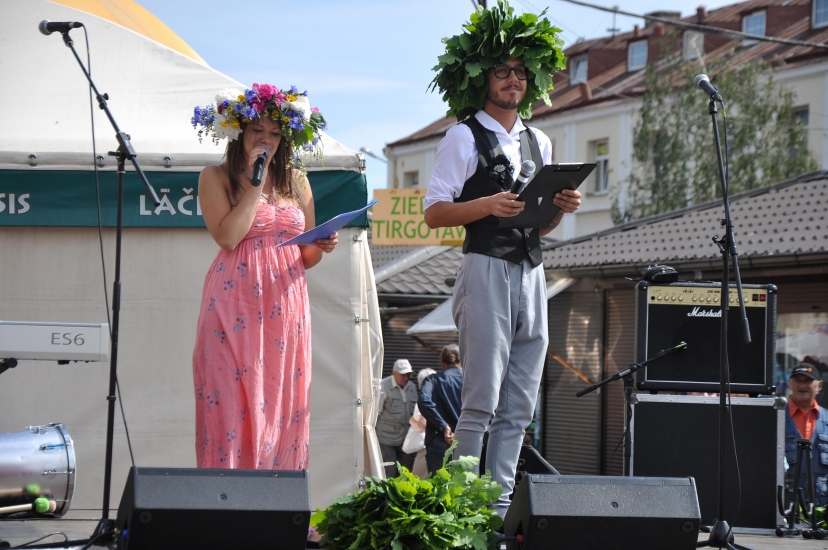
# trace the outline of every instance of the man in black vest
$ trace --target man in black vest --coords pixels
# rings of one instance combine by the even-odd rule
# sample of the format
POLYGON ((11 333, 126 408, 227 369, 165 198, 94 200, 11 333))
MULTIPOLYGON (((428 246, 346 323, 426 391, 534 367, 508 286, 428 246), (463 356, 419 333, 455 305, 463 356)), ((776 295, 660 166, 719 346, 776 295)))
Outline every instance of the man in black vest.
POLYGON ((477 22, 490 18, 490 11, 501 11, 492 21, 505 21, 506 47, 498 59, 474 58, 476 44, 488 44, 500 29, 480 24, 466 27, 465 39, 450 38, 435 81, 450 104, 449 114, 463 121, 449 130, 439 146, 425 202, 425 221, 431 228, 465 225, 464 258, 457 274, 453 298, 453 316, 459 331, 460 358, 464 366, 461 413, 454 435, 458 443, 455 456, 480 456, 484 432, 489 432, 485 465, 481 465, 505 489, 495 506, 500 516, 505 516, 514 483, 517 462, 526 427, 532 421, 548 341, 546 285, 539 238, 556 228, 565 213, 575 212, 580 204, 580 192, 567 190, 552 199, 562 209, 549 227, 541 229, 497 229, 498 219, 517 215, 524 206, 510 190, 515 169, 523 160, 532 159, 538 168, 551 163, 551 144, 546 134, 525 126, 518 114, 529 117, 532 103, 548 91, 538 89, 536 75, 527 67, 534 66, 547 74, 563 67, 526 57, 540 53, 546 43, 545 60, 558 59, 550 43, 557 39, 545 18, 528 30, 513 16, 508 4, 499 3, 490 10, 477 9, 477 22), (464 102, 477 91, 456 85, 448 71, 466 70, 447 63, 460 58, 483 69, 482 90, 476 112, 464 102), (523 57, 510 55, 517 47, 526 52, 523 57), (554 37, 549 40, 537 40, 542 33, 554 37), (452 51, 470 44, 469 52, 452 51))

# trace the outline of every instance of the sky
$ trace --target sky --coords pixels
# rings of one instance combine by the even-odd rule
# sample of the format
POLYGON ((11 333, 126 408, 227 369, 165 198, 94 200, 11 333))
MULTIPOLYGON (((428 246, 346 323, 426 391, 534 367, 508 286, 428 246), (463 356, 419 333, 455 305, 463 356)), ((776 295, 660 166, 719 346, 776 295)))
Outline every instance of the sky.
MULTIPOLYGON (((384 145, 404 137, 445 116, 446 106, 437 92, 428 92, 437 56, 445 50, 440 39, 459 33, 475 7, 472 0, 307 0, 301 2, 237 0, 136 0, 173 30, 202 56, 211 67, 248 86, 263 81, 282 87, 293 85, 307 92, 312 105, 319 107, 328 122, 328 134, 354 150, 364 147, 381 156, 384 145)), ((566 46, 581 38, 605 36, 613 26, 624 33, 644 20, 615 15, 557 0, 511 0, 516 12, 538 13, 548 5, 547 18, 560 29, 566 46)), ((683 16, 694 13, 698 5, 704 4, 709 10, 736 2, 725 0, 673 0, 669 2, 650 0, 592 0, 596 5, 617 6, 624 11, 640 14, 661 10, 681 11, 683 16)), ((369 197, 373 189, 387 187, 387 170, 384 163, 366 155, 369 197)))

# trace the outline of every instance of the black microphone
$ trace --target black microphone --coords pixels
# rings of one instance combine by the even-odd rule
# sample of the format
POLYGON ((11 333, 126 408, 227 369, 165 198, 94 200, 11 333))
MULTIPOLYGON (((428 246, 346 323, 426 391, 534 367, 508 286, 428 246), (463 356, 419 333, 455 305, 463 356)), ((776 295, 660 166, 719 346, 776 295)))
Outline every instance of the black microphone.
POLYGON ((522 162, 520 172, 513 185, 510 191, 512 193, 518 193, 522 186, 531 179, 536 168, 535 163, 531 160, 526 160, 522 162))
POLYGON ((82 23, 73 21, 65 22, 51 22, 48 20, 42 20, 38 27, 41 33, 45 35, 49 35, 54 32, 58 32, 65 33, 74 28, 84 27, 82 23))
POLYGON ((700 74, 695 77, 694 81, 694 85, 698 87, 710 96, 713 100, 721 102, 723 100, 722 96, 718 93, 717 89, 711 84, 707 75, 703 74, 700 74))
POLYGON ((255 187, 260 186, 262 182, 263 172, 266 160, 270 152, 268 147, 264 146, 265 150, 263 154, 259 154, 254 164, 251 180, 251 184, 255 187))

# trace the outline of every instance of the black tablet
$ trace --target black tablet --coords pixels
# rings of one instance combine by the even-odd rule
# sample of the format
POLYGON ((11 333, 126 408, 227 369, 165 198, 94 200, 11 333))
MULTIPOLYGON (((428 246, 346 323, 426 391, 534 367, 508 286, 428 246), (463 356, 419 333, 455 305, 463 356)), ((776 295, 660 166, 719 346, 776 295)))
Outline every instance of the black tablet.
POLYGON ((555 194, 565 189, 577 189, 596 167, 596 163, 560 163, 562 164, 546 165, 540 170, 519 194, 518 200, 526 203, 523 211, 515 217, 502 218, 498 224, 497 228, 544 228, 549 226, 560 210, 552 200, 555 194))

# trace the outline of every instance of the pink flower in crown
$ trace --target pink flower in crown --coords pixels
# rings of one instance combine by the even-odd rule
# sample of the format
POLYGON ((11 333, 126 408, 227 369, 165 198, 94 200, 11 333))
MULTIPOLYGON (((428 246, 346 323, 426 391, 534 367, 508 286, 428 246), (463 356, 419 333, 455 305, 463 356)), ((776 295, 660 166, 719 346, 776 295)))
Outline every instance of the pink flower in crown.
POLYGON ((320 112, 318 108, 319 107, 313 107, 312 106, 311 111, 316 113, 320 112))
POLYGON ((263 84, 253 83, 253 89, 257 91, 257 98, 265 102, 269 101, 273 96, 279 94, 280 90, 276 87, 272 85, 268 84, 263 84))
POLYGON ((281 108, 281 104, 286 100, 286 94, 280 92, 276 95, 275 95, 273 99, 275 103, 278 108, 281 108))
POLYGON ((266 101, 261 99, 261 97, 258 97, 251 102, 252 107, 261 115, 266 111, 266 101))

